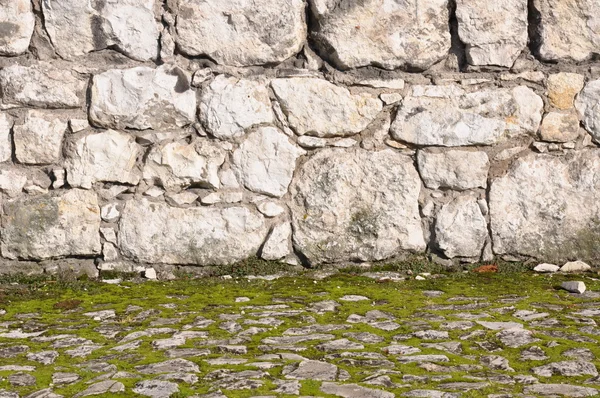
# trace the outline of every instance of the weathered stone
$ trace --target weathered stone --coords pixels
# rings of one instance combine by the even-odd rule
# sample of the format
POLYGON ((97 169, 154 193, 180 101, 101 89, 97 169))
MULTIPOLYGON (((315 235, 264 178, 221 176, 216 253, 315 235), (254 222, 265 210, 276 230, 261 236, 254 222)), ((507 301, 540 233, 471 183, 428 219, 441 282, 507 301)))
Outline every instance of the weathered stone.
POLYGON ((74 189, 55 196, 50 195, 14 200, 4 203, 4 215, 2 219, 2 236, 1 241, 2 255, 8 258, 41 259, 65 256, 87 256, 100 253, 101 248, 99 231, 100 223, 100 211, 95 193, 74 189))
POLYGON ((501 3, 496 3, 485 0, 468 1, 460 0, 456 2, 456 16, 458 24, 458 32, 460 39, 466 46, 466 54, 468 62, 472 65, 495 65, 507 67, 511 67, 528 42, 528 10, 526 1, 505 1, 501 3))
POLYGON ((291 142, 287 136, 274 127, 262 127, 248 135, 237 150, 232 155, 232 166, 240 181, 246 188, 255 192, 278 197, 283 196, 287 191, 292 179, 297 159, 307 152, 291 142))
POLYGON ((600 216, 600 209, 595 206, 599 198, 597 176, 600 172, 599 152, 595 150, 583 150, 567 157, 559 157, 547 154, 533 154, 517 159, 507 174, 492 181, 489 197, 492 235, 495 254, 518 254, 541 258, 545 257, 558 259, 589 254, 580 250, 576 242, 580 239, 589 239, 593 232, 593 222, 600 216), (585 207, 588 211, 580 211, 585 207))
POLYGON ((533 0, 533 7, 539 13, 540 19, 539 33, 541 41, 538 55, 545 61, 554 61, 568 59, 582 61, 600 52, 600 5, 595 0, 563 1, 558 2, 551 0, 533 0))
POLYGON ((575 102, 575 106, 582 120, 586 130, 589 132, 596 142, 600 142, 600 79, 598 79, 587 83, 587 84, 578 96, 575 102))
POLYGON ((36 378, 33 376, 29 374, 25 373, 14 373, 8 376, 8 382, 13 386, 31 386, 36 384, 36 378))
POLYGON ((417 161, 419 172, 426 187, 433 189, 444 188, 448 188, 458 190, 466 190, 480 187, 487 188, 487 177, 490 164, 487 154, 482 151, 452 150, 446 150, 424 149, 417 152, 417 161))
POLYGON ((580 74, 561 72, 562 73, 552 74, 547 78, 547 94, 551 104, 555 107, 562 110, 567 110, 573 108, 575 96, 584 88, 584 76, 580 74))
POLYGON ((170 207, 164 204, 150 202, 146 199, 127 202, 120 221, 119 245, 122 254, 135 260, 150 263, 185 264, 210 265, 230 264, 256 254, 267 233, 263 217, 242 206, 222 208, 190 208, 184 209, 170 207))
POLYGON ((167 398, 174 394, 179 392, 178 384, 171 382, 167 381, 155 380, 145 380, 137 383, 132 390, 134 392, 141 395, 154 398, 167 398))
POLYGON ((425 246, 417 202, 421 186, 419 177, 410 158, 389 150, 370 152, 359 149, 344 151, 336 149, 326 149, 315 154, 299 171, 291 189, 294 202, 291 207, 294 230, 294 244, 311 262, 318 263, 358 259, 362 261, 379 260, 393 256, 401 250, 422 251, 425 246))
POLYGON ((561 285, 562 288, 572 293, 575 293, 582 294, 586 291, 586 287, 584 282, 578 281, 569 281, 567 282, 563 282, 561 285))
POLYGON ((136 143, 133 136, 115 131, 111 130, 100 133, 83 136, 72 143, 65 165, 69 184, 73 187, 81 187, 90 189, 95 182, 116 182, 135 185, 140 181, 140 173, 136 166, 136 160, 143 154, 141 146, 136 143))
POLYGON ((288 78, 272 80, 271 85, 292 129, 299 135, 308 135, 320 137, 332 137, 354 135, 365 129, 369 123, 373 121, 382 108, 382 104, 380 100, 370 94, 365 93, 357 94, 351 94, 348 89, 334 85, 323 79, 307 78, 288 78))
POLYGON ((286 379, 309 380, 334 381, 337 379, 338 368, 335 365, 325 362, 313 360, 307 360, 301 362, 295 367, 288 370, 284 370, 283 373, 286 379))
POLYGON ((176 358, 178 359, 173 359, 162 362, 145 365, 136 366, 136 370, 140 373, 145 374, 159 374, 163 373, 186 372, 190 372, 195 373, 199 372, 199 368, 197 364, 188 360, 184 359, 176 358))
POLYGON ((290 240, 292 233, 291 223, 286 222, 285 223, 279 224, 274 227, 269 235, 262 248, 260 253, 260 257, 266 260, 278 260, 283 258, 290 253, 290 240))
POLYGON ((480 257, 488 235, 487 223, 475 198, 468 196, 459 196, 441 208, 437 215, 435 223, 435 239, 437 247, 449 258, 460 257, 480 257))
POLYGON ((5 1, 0 4, 0 38, 0 55, 16 56, 26 52, 29 46, 34 29, 35 21, 30 0, 12 0, 10 1, 5 1))
POLYGON ((111 70, 94 76, 91 91, 91 102, 89 112, 91 122, 98 127, 121 129, 129 128, 141 130, 180 127, 190 124, 195 120, 196 104, 195 94, 190 88, 190 77, 184 71, 177 67, 164 65, 154 69, 147 67, 137 67, 129 69, 111 70))
POLYGON ((5 109, 26 106, 49 108, 75 108, 83 106, 86 86, 85 81, 77 76, 74 72, 56 68, 50 64, 41 62, 31 66, 11 65, 0 70, 0 86, 2 93, 0 108, 5 109))
POLYGON ((248 127, 265 123, 273 124, 274 118, 269 93, 265 83, 245 79, 241 79, 219 75, 207 86, 203 89, 200 99, 200 119, 209 133, 220 139, 230 139, 242 136, 248 127))
POLYGON ((278 204, 271 201, 261 201, 257 206, 258 210, 264 215, 267 217, 275 217, 281 214, 285 211, 285 208, 278 204))
POLYGON ((218 174, 219 167, 224 163, 226 154, 224 150, 209 140, 202 139, 190 144, 175 142, 155 146, 148 155, 143 172, 144 179, 159 184, 168 190, 175 190, 192 185, 197 185, 208 188, 220 188, 220 182, 218 174))
POLYGON ((326 382, 320 386, 320 391, 324 393, 346 398, 393 398, 396 396, 392 393, 381 390, 367 388, 354 384, 342 384, 326 382))
POLYGON ((542 366, 532 368, 532 372, 539 376, 550 377, 556 374, 563 376, 576 376, 589 375, 594 376, 598 375, 597 369, 592 362, 584 361, 564 361, 560 362, 555 362, 542 366))
POLYGON ((397 358, 398 362, 406 364, 407 363, 435 362, 449 362, 449 358, 444 355, 413 355, 409 356, 402 356, 397 358))
POLYGON ((575 398, 596 396, 600 392, 596 389, 588 387, 579 386, 564 384, 543 384, 533 384, 524 387, 524 392, 527 394, 549 395, 554 396, 558 395, 575 398))
POLYGON ((23 190, 27 182, 27 177, 22 170, 11 167, 0 169, 0 192, 4 193, 10 198, 18 196, 23 190))
POLYGON ((316 28, 312 33, 321 56, 328 59, 341 69, 347 69, 373 65, 389 69, 402 67, 406 69, 426 69, 446 56, 450 47, 450 35, 448 27, 448 0, 435 0, 431 1, 413 0, 400 2, 384 0, 369 0, 358 3, 354 2, 326 1, 311 0, 311 7, 317 23, 316 28))
POLYGON ((53 113, 45 111, 29 110, 25 115, 24 123, 15 125, 14 128, 14 136, 15 154, 18 161, 25 164, 48 164, 55 163, 59 160, 61 153, 63 137, 67 129, 67 122, 56 117, 53 113))
POLYGON ((510 89, 485 89, 471 93, 465 93, 462 87, 452 85, 448 86, 414 86, 411 94, 405 98, 391 127, 391 134, 395 139, 418 145, 458 146, 467 145, 492 145, 507 137, 537 132, 542 116, 543 100, 528 87, 520 86, 510 89))
POLYGON ((548 359, 548 357, 541 347, 533 346, 522 351, 521 354, 520 359, 526 361, 540 361, 548 359))
POLYGON ((560 269, 561 272, 573 273, 578 272, 583 272, 591 270, 591 266, 582 261, 572 261, 565 263, 560 269))
POLYGON ((177 9, 176 38, 177 46, 183 53, 193 56, 207 56, 221 64, 237 66, 247 66, 281 62, 300 52, 306 36, 305 5, 302 0, 288 0, 277 2, 270 0, 261 0, 249 2, 241 0, 211 0, 199 2, 195 0, 179 0, 177 9))
POLYGON ((493 355, 489 356, 485 356, 481 357, 481 363, 486 366, 492 369, 496 370, 500 370, 514 372, 514 370, 509 365, 509 360, 501 356, 493 355))
POLYGON ((539 339, 531 337, 534 335, 531 331, 520 328, 515 328, 511 329, 507 329, 500 332, 496 335, 505 346, 513 348, 517 348, 531 343, 539 341, 539 339))
POLYGON ((572 141, 578 138, 580 126, 579 118, 575 111, 565 112, 554 112, 554 111, 546 114, 543 119, 539 130, 540 138, 545 141, 552 142, 567 142, 572 141))
POLYGON ((158 45, 159 31, 154 15, 155 0, 130 0, 91 2, 82 2, 78 0, 49 0, 42 2, 44 27, 48 33, 56 51, 64 59, 74 59, 88 53, 109 48, 114 48, 126 55, 136 60, 141 61, 155 60, 158 56, 159 50, 158 45))
POLYGON ((75 398, 88 396, 95 395, 100 395, 110 393, 117 393, 125 391, 125 386, 120 382, 113 380, 106 380, 94 384, 85 390, 73 396, 75 398))
POLYGON ((13 118, 4 112, 0 112, 0 162, 5 162, 11 160, 12 156, 12 148, 11 129, 13 128, 14 122, 13 118))

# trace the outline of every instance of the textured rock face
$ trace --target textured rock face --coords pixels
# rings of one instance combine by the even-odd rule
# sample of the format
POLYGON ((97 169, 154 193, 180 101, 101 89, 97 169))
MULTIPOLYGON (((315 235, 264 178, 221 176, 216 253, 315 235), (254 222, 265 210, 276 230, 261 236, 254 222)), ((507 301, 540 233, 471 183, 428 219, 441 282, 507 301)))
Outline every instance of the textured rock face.
POLYGON ((66 164, 68 182, 73 187, 81 187, 89 189, 98 181, 109 182, 116 182, 136 185, 140 179, 140 174, 136 167, 136 162, 142 153, 142 148, 136 143, 133 136, 110 130, 105 132, 83 136, 75 141, 70 149, 66 164))
POLYGON ((57 52, 62 58, 73 59, 90 52, 115 47, 124 54, 136 60, 142 61, 153 60, 157 58, 159 33, 154 14, 155 0, 119 0, 97 1, 61 0, 46 0, 41 3, 44 15, 44 26, 55 46, 57 52))
POLYGON ((600 215, 600 210, 597 206, 599 195, 599 183, 600 163, 598 150, 584 150, 568 156, 555 156, 543 154, 529 155, 518 160, 506 175, 492 181, 490 192, 490 206, 491 224, 494 252, 498 254, 510 253, 538 257, 555 257, 559 259, 586 254, 578 252, 574 242, 593 238, 595 231, 594 225, 600 215))
POLYGON ((176 38, 177 44, 185 54, 196 56, 207 56, 221 64, 237 66, 247 66, 281 62, 299 52, 306 38, 305 5, 303 0, 261 0, 249 2, 244 0, 176 0, 177 7, 176 38))
POLYGON ((600 79, 588 83, 577 98, 575 105, 586 129, 596 141, 600 141, 600 79))
POLYGON ((363 261, 377 260, 390 257, 402 250, 420 251, 426 248, 417 204, 421 182, 410 158, 391 151, 369 152, 362 150, 345 151, 329 149, 318 152, 300 169, 291 189, 294 200, 292 211, 294 230, 294 244, 310 261, 316 263, 355 259, 363 261))
POLYGON ((543 105, 542 99, 529 88, 524 86, 519 86, 512 89, 486 89, 471 93, 465 93, 461 87, 451 86, 415 86, 411 95, 405 98, 391 127, 391 134, 395 139, 418 145, 458 146, 467 145, 492 145, 506 137, 536 132, 541 121, 543 105))
POLYGON ((203 91, 200 100, 200 118, 207 131, 214 136, 221 139, 236 138, 242 136, 246 128, 263 123, 273 123, 274 117, 269 96, 269 92, 265 84, 245 79, 229 78, 219 74, 203 91))
POLYGON ((600 4, 594 0, 567 1, 553 0, 534 0, 533 5, 540 14, 541 20, 540 27, 541 45, 539 49, 540 56, 545 60, 554 60, 571 59, 577 61, 582 61, 589 58, 594 54, 600 53, 600 4))
POLYGON ((0 55, 6 55, 13 56, 21 54, 27 51, 34 30, 35 20, 30 0, 5 0, 0 3, 0 55))
POLYGON ((443 206, 437 216, 435 227, 436 245, 448 258, 459 257, 478 257, 480 256, 487 237, 487 223, 476 200, 468 196, 460 196, 449 203, 443 206))
POLYGON ((308 135, 320 137, 331 137, 352 135, 364 130, 382 109, 381 101, 369 94, 361 94, 353 95, 345 88, 336 86, 324 80, 308 78, 291 78, 287 79, 276 79, 271 84, 276 96, 280 103, 290 125, 298 135, 308 135))
POLYGON ((341 69, 345 69, 374 65, 388 69, 403 68, 426 69, 445 57, 450 47, 450 36, 448 26, 448 0, 411 0, 399 2, 394 0, 370 0, 358 2, 351 0, 335 0, 327 1, 311 0, 311 8, 319 26, 313 33, 321 54, 341 69))
POLYGON ((436 189, 441 188, 449 188, 457 190, 465 190, 479 187, 484 188, 487 186, 487 176, 490 164, 486 153, 478 151, 454 150, 439 151, 437 150, 420 150, 417 155, 417 161, 419 172, 424 183, 429 188, 436 189))
POLYGON ((1 247, 3 256, 13 259, 19 258, 26 259, 42 259, 66 256, 90 256, 100 253, 100 214, 96 194, 92 192, 74 189, 57 196, 46 196, 23 199, 17 199, 4 203, 4 215, 2 219, 2 230, 1 247))
POLYGON ((571 111, 572 112, 549 112, 544 118, 540 127, 540 136, 544 141, 555 142, 568 142, 576 139, 579 135, 579 118, 575 112, 571 111))
POLYGON ((14 123, 14 119, 5 113, 0 112, 0 162, 5 162, 11 159, 12 153, 12 142, 10 133, 14 123))
POLYGON ((190 88, 190 78, 184 71, 177 67, 163 66, 156 69, 145 67, 138 67, 121 70, 111 70, 95 76, 91 91, 90 120, 98 127, 121 129, 129 128, 141 130, 180 127, 190 124, 194 121, 196 106, 195 94, 190 88))
POLYGON ((152 203, 143 198, 142 200, 128 202, 122 214, 120 223, 119 246, 123 254, 138 261, 151 263, 214 265, 234 263, 257 253, 268 232, 262 217, 245 207, 241 206, 222 208, 190 208, 186 209, 174 208, 162 203, 152 203))
POLYGON ((14 127, 14 134, 15 154, 18 161, 25 164, 49 164, 57 162, 60 157, 64 133, 67 129, 67 122, 58 118, 51 112, 30 110, 26 113, 24 123, 14 127))
POLYGON ((528 36, 527 1, 521 0, 513 0, 498 2, 486 0, 457 0, 456 16, 458 23, 458 31, 461 41, 465 43, 468 62, 473 65, 494 65, 510 67, 522 51, 527 46, 528 36))
POLYGON ((31 66, 14 65, 0 69, 0 86, 2 90, 2 102, 0 107, 4 109, 25 106, 48 108, 76 108, 83 105, 86 85, 83 79, 78 78, 75 73, 67 70, 60 70, 47 63, 39 63, 31 66))
POLYGON ((155 182, 169 190, 175 190, 194 184, 210 188, 220 188, 218 170, 225 160, 225 152, 219 147, 208 141, 202 140, 193 144, 171 143, 155 147, 148 156, 143 173, 144 179, 155 182))
POLYGON ((233 154, 233 167, 239 177, 239 181, 251 191, 277 197, 284 195, 287 191, 294 172, 297 158, 307 152, 290 142, 287 136, 275 128, 265 126, 250 134, 233 154))

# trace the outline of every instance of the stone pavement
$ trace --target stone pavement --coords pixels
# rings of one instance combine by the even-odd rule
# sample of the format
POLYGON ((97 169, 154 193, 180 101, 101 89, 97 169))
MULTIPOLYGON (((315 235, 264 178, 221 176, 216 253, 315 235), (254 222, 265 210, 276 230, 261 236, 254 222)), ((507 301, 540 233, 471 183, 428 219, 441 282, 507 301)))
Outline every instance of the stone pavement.
POLYGON ((48 398, 57 397, 289 397, 308 396, 353 398, 364 397, 576 397, 596 396, 600 390, 598 371, 600 320, 600 282, 585 276, 475 276, 419 281, 393 281, 344 276, 317 280, 300 277, 270 281, 222 280, 214 283, 190 282, 129 282, 65 292, 62 296, 2 303, 0 321, 0 398, 48 398), (571 294, 557 287, 564 280, 584 280, 589 290, 583 294, 571 294))

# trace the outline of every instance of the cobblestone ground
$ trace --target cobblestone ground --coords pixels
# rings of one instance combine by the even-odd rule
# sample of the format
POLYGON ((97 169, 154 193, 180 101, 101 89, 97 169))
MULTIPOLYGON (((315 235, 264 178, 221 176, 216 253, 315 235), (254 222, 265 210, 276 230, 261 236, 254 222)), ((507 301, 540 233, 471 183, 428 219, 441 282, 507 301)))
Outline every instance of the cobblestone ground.
POLYGON ((600 282, 585 275, 450 275, 424 281, 383 279, 381 274, 369 274, 371 278, 345 275, 316 280, 303 276, 268 281, 258 279, 157 282, 85 283, 62 287, 44 283, 28 291, 29 298, 6 296, 0 304, 0 397, 79 397, 95 395, 105 397, 367 397, 477 397, 596 396, 600 390, 600 378, 597 371, 600 333, 600 282), (567 280, 584 280, 589 290, 583 294, 572 294, 560 289, 560 283, 567 280))

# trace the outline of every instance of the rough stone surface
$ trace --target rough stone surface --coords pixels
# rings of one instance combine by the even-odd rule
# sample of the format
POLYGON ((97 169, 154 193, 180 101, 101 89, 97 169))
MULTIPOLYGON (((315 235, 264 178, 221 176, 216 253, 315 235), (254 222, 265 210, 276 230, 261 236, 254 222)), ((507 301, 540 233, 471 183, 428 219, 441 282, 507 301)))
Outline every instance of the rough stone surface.
POLYGON ((571 109, 574 104, 574 100, 578 93, 583 89, 585 77, 582 74, 562 72, 549 75, 547 81, 548 99, 553 106, 559 109, 564 110, 571 109))
POLYGON ((269 92, 265 83, 246 79, 241 79, 219 75, 202 91, 199 107, 201 121, 209 133, 220 139, 230 139, 242 136, 249 127, 265 123, 273 123, 274 117, 269 96, 269 92))
POLYGON ((95 193, 74 189, 55 196, 51 195, 13 200, 4 203, 4 215, 2 219, 2 230, 1 247, 3 256, 13 259, 19 258, 28 259, 42 259, 65 256, 88 256, 100 253, 100 211, 95 193))
POLYGON ((459 196, 449 203, 443 206, 437 215, 435 225, 436 246, 449 258, 458 257, 477 257, 481 256, 484 245, 488 235, 487 223, 474 197, 466 196, 459 196))
POLYGON ((525 49, 528 39, 528 16, 527 3, 523 1, 507 1, 496 3, 485 0, 468 1, 464 0, 457 0, 456 5, 456 16, 458 24, 458 33, 462 42, 466 45, 466 53, 468 62, 473 65, 495 65, 507 67, 511 67, 518 56, 525 49))
POLYGON ((490 209, 492 237, 496 254, 510 253, 538 257, 562 258, 574 255, 587 255, 573 242, 585 235, 594 233, 593 224, 598 215, 598 211, 593 204, 597 202, 598 192, 597 175, 600 171, 600 163, 597 150, 584 150, 570 156, 564 157, 545 154, 531 154, 517 160, 505 175, 492 181, 490 192, 490 209), (588 211, 580 211, 585 206, 588 211))
POLYGON ((550 142, 557 142, 562 143, 572 141, 578 138, 580 129, 579 124, 580 124, 578 116, 575 112, 550 112, 544 116, 540 128, 540 136, 542 140, 550 142))
POLYGON ((357 149, 350 152, 328 149, 319 152, 301 167, 291 189, 294 200, 292 211, 294 230, 294 244, 310 261, 318 263, 352 259, 366 261, 383 259, 392 256, 402 250, 420 251, 424 249, 425 243, 419 215, 417 202, 421 184, 411 159, 390 150, 371 152, 357 149))
POLYGON ((67 179, 69 184, 73 187, 82 187, 88 189, 96 182, 115 182, 136 185, 140 179, 140 173, 136 166, 136 161, 142 154, 142 148, 137 144, 133 136, 112 130, 109 130, 101 133, 82 136, 73 143, 66 161, 67 179))
POLYGON ((267 234, 264 218, 245 207, 239 206, 223 208, 192 208, 184 209, 174 208, 164 204, 150 202, 146 199, 128 202, 124 209, 120 223, 119 246, 123 254, 139 261, 151 263, 214 265, 221 264, 230 264, 256 254, 267 234))
POLYGON ((539 54, 542 59, 552 61, 569 59, 577 61, 583 61, 600 52, 600 5, 594 0, 571 1, 533 0, 533 7, 539 12, 540 22, 539 33, 541 41, 539 50, 539 54))
POLYGON ((190 88, 190 78, 187 73, 178 67, 162 66, 155 69, 144 67, 137 67, 129 69, 111 70, 94 76, 91 92, 91 102, 89 112, 91 122, 98 127, 121 129, 128 128, 142 130, 181 127, 192 123, 195 119, 196 105, 195 93, 190 88))
POLYGON ((30 0, 13 0, 0 3, 0 23, 2 27, 0 31, 0 55, 14 56, 27 52, 34 29, 35 21, 30 0))
POLYGON ((136 60, 143 61, 154 60, 158 57, 159 51, 158 45, 159 31, 154 15, 155 0, 124 0, 118 1, 84 2, 77 0, 49 0, 41 2, 44 16, 44 26, 50 37, 58 54, 62 57, 68 59, 74 59, 91 52, 113 47, 124 54, 136 60))
POLYGON ((281 62, 299 52, 306 38, 305 3, 301 0, 287 0, 275 2, 270 0, 261 0, 249 2, 242 0, 209 0, 205 1, 187 0, 179 0, 177 9, 176 42, 183 53, 193 56, 207 56, 221 64, 237 66, 247 66, 281 62))
POLYGON ((582 294, 586 291, 586 287, 584 282, 578 281, 569 281, 567 282, 563 282, 561 285, 562 288, 570 292, 575 293, 582 294))
POLYGON ((278 260, 286 256, 290 253, 290 244, 289 244, 292 233, 291 224, 286 222, 275 226, 262 247, 260 257, 266 260, 278 260))
POLYGON ((342 69, 354 68, 371 65, 379 66, 388 69, 393 69, 401 67, 408 69, 426 69, 445 57, 450 47, 450 35, 448 27, 448 0, 434 0, 430 1, 414 0, 400 2, 388 0, 369 0, 364 2, 311 0, 311 9, 317 23, 316 28, 312 33, 315 38, 320 54, 342 69))
POLYGON ((289 140, 287 136, 274 127, 262 127, 247 136, 240 146, 232 155, 233 167, 239 177, 239 181, 248 189, 255 192, 277 197, 283 196, 287 191, 292 179, 297 158, 307 153, 289 140))
POLYGON ((575 105, 586 129, 598 143, 600 140, 600 79, 591 81, 587 84, 576 99, 575 105))
POLYGON ((451 150, 440 151, 424 149, 417 152, 417 159, 418 169, 425 186, 432 189, 444 188, 448 188, 456 190, 466 190, 476 188, 487 188, 487 177, 490 164, 487 154, 481 151, 451 150))
POLYGON ((467 94, 461 87, 450 85, 448 86, 416 86, 412 88, 412 94, 405 98, 391 127, 391 134, 395 139, 418 145, 460 146, 465 145, 492 145, 507 137, 536 132, 541 121, 543 105, 542 99, 530 89, 524 86, 519 86, 512 89, 487 89, 467 94))
POLYGON ((352 94, 345 88, 334 85, 322 79, 306 78, 290 78, 288 79, 276 79, 271 82, 271 86, 285 114, 290 125, 298 135, 308 135, 320 137, 330 137, 354 135, 365 129, 369 123, 373 121, 382 108, 382 104, 380 100, 368 93, 352 94))
POLYGON ((220 188, 220 182, 218 174, 219 167, 225 162, 225 151, 211 141, 205 140, 199 140, 194 143, 189 144, 177 142, 154 146, 148 155, 143 172, 144 179, 158 184, 169 190, 173 190, 192 185, 197 185, 209 188, 220 188))
POLYGON ((76 108, 81 106, 84 102, 86 83, 73 72, 68 70, 61 70, 47 63, 41 62, 30 66, 13 65, 0 69, 0 87, 3 93, 0 108, 5 109, 26 106, 49 108, 76 108))
POLYGON ((61 155, 61 151, 64 133, 67 131, 67 122, 56 117, 53 113, 45 111, 40 111, 30 110, 26 113, 23 125, 18 124, 14 126, 14 134, 15 156, 20 163, 29 164, 49 164, 58 162, 61 155))

